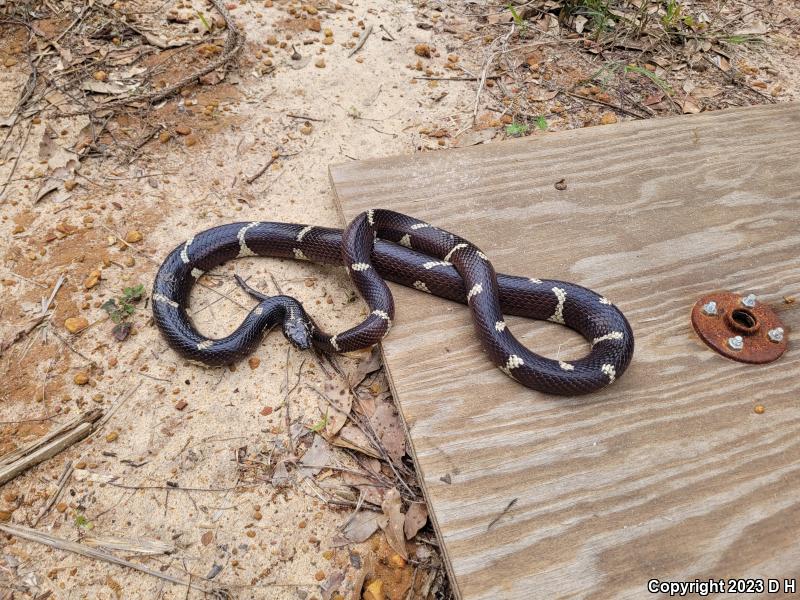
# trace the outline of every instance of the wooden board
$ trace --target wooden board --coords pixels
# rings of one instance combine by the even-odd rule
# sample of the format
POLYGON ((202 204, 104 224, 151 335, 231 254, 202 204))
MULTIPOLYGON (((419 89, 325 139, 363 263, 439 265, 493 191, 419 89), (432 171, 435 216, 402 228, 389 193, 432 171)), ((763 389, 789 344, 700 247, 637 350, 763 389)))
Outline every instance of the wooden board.
MULTIPOLYGON (((467 308, 394 285, 397 307, 395 325, 382 349, 454 582, 464 600, 507 598, 644 598, 648 581, 736 577, 800 578, 800 336, 780 361, 764 366, 749 366, 720 358, 701 343, 690 326, 690 308, 703 292, 720 289, 754 293, 777 308, 788 331, 800 331, 800 106, 786 104, 586 129, 454 150, 343 164, 331 168, 331 176, 345 219, 374 206, 405 212, 466 237, 486 252, 499 272, 569 280, 595 289, 622 307, 636 334, 636 353, 627 374, 602 393, 574 399, 543 396, 513 383, 490 364, 475 341, 467 308), (568 187, 562 192, 553 185, 563 178, 568 187), (763 415, 753 413, 757 403, 767 407, 763 415), (799 296, 792 305, 783 296, 799 296)), ((579 337, 561 326, 510 319, 510 327, 533 349, 551 357, 576 358, 589 348, 579 337)))

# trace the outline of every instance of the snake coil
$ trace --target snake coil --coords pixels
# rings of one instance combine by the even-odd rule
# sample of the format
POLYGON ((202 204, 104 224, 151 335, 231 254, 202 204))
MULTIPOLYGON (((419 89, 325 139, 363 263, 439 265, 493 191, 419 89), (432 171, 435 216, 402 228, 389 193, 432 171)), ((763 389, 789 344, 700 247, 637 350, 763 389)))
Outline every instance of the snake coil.
POLYGON ((348 352, 372 346, 388 334, 394 317, 394 301, 385 279, 468 305, 482 346, 493 362, 508 376, 526 386, 548 394, 577 395, 595 391, 617 380, 629 365, 634 349, 633 333, 624 315, 607 299, 586 288, 571 283, 497 274, 485 254, 465 239, 408 216, 388 210, 376 209, 360 214, 343 230, 308 225, 271 222, 233 223, 205 230, 186 241, 170 253, 156 275, 152 296, 155 322, 171 347, 186 358, 210 365, 225 365, 241 359, 254 351, 265 331, 280 323, 287 338, 301 350, 312 346, 326 352, 348 352), (246 256, 267 256, 343 265, 371 311, 361 324, 331 336, 318 328, 296 299, 286 296, 265 296, 236 279, 259 302, 235 331, 222 339, 209 339, 195 330, 184 307, 193 283, 206 272, 225 261, 246 256), (531 352, 512 335, 504 320, 503 313, 563 324, 581 333, 591 344, 591 351, 583 358, 567 361, 552 360, 531 352))

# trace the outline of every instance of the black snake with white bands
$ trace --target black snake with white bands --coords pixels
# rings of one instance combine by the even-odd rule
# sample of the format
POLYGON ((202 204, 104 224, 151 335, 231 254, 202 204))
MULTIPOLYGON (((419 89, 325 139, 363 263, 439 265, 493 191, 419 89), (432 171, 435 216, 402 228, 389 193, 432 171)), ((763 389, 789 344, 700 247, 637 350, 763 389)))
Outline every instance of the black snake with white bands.
MULTIPOLYGON (((266 330, 280 323, 287 338, 300 349, 313 347, 326 352, 349 352, 374 345, 389 333, 394 316, 394 301, 385 279, 469 305, 480 342, 492 361, 507 375, 525 386, 550 394, 575 395, 595 391, 617 380, 629 365, 634 347, 633 331, 622 313, 605 298, 586 288, 566 282, 497 274, 484 253, 464 239, 409 216, 376 208, 359 215, 343 230, 307 225, 269 222, 233 223, 203 231, 173 250, 158 270, 152 293, 154 320, 168 342, 181 356, 210 365, 230 364, 252 353, 266 330), (227 260, 248 256, 267 256, 311 261, 317 263, 345 265, 353 282, 371 310, 364 322, 332 336, 319 329, 296 299, 286 296, 266 296, 239 282, 259 303, 232 334, 220 339, 209 339, 195 330, 184 307, 194 282, 204 273, 227 260), (561 323, 581 333, 593 346, 584 358, 566 361, 547 359, 528 350, 509 331, 502 313, 561 323)), ((458 377, 458 369, 453 367, 453 377, 458 377)))

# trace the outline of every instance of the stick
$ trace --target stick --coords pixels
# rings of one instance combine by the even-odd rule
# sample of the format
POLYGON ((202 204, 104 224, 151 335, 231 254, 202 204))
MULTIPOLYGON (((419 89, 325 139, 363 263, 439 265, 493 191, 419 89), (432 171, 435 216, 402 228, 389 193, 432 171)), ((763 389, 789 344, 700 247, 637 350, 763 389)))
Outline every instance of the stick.
POLYGON ((27 144, 33 124, 33 120, 31 120, 26 131, 22 144, 12 165, 12 168, 6 181, 3 185, 2 189, 0 189, 0 198, 2 198, 8 186, 16 171, 20 159, 27 144))
POLYGON ((57 454, 68 447, 88 436, 94 429, 94 423, 104 414, 99 409, 84 414, 76 418, 47 435, 27 446, 4 456, 0 461, 0 485, 4 484, 29 468, 57 454))
POLYGON ((294 119, 305 120, 315 122, 324 122, 324 119, 309 117, 310 116, 301 115, 290 113, 286 113, 287 117, 294 119))
POLYGON ((39 326, 50 314, 44 314, 34 319, 25 327, 20 329, 15 335, 8 339, 0 342, 0 356, 2 356, 4 352, 39 326))
POLYGON ((372 32, 373 28, 373 24, 370 24, 360 37, 356 45, 353 50, 349 53, 348 57, 351 57, 360 50, 372 32))
POLYGON ((390 40, 391 41, 396 41, 396 40, 393 35, 389 32, 383 24, 378 25, 382 31, 384 31, 390 40))
POLYGON ((224 49, 220 57, 206 66, 161 90, 153 91, 124 98, 97 106, 93 108, 67 113, 60 113, 60 117, 90 114, 100 110, 106 110, 115 108, 135 102, 157 102, 171 96, 190 84, 194 83, 202 77, 225 65, 236 57, 244 47, 246 36, 239 29, 223 3, 218 0, 209 0, 225 20, 228 32, 224 49))
POLYGON ((52 507, 55 503, 69 480, 74 470, 72 461, 68 461, 63 472, 58 481, 56 491, 49 499, 34 521, 33 527, 36 527, 40 521, 52 507))
MULTIPOLYGON (((412 78, 417 80, 438 81, 477 81, 480 79, 476 77, 435 77, 419 76, 412 78)), ((487 75, 486 79, 499 79, 502 75, 493 75, 489 76, 487 75)))
MULTIPOLYGON (((514 24, 504 37, 500 45, 501 46, 501 50, 493 53, 489 55, 483 67, 479 80, 479 84, 473 109, 472 121, 472 125, 475 125, 480 104, 480 99, 488 74, 488 70, 496 57, 502 54, 502 49, 513 34, 515 30, 514 24)), ((494 44, 498 38, 492 42, 492 47, 494 44)))
POLYGON ((247 178, 246 181, 249 184, 251 184, 265 173, 268 168, 278 159, 278 156, 273 156, 262 168, 253 175, 247 178))
POLYGON ((618 105, 607 102, 597 99, 567 91, 561 92, 562 93, 568 96, 595 103, 609 107, 639 119, 647 118, 641 114, 618 105))
POLYGON ((132 562, 117 557, 107 552, 67 540, 26 527, 3 524, 0 524, 0 530, 10 535, 41 544, 64 551, 129 568, 152 576, 175 584, 197 589, 207 594, 212 592, 211 588, 191 583, 132 562))

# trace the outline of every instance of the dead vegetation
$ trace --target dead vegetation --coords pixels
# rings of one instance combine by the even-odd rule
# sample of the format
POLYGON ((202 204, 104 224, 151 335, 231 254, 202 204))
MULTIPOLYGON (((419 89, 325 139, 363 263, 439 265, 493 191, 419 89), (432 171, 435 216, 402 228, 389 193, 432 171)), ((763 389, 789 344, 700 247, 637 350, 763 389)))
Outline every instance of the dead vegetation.
MULTIPOLYGON (((407 5, 266 0, 262 3, 137 2, 53 2, 0 4, 0 154, 0 206, 8 245, 3 254, 0 358, 4 376, 0 455, 42 440, 86 410, 106 411, 98 427, 43 457, 43 463, 15 476, 3 489, 0 520, 6 522, 0 580, 14 595, 43 598, 57 588, 125 597, 120 590, 158 597, 259 594, 283 598, 443 599, 450 596, 443 563, 400 420, 376 353, 335 359, 287 352, 279 340, 236 370, 203 371, 170 357, 149 321, 146 289, 160 260, 179 237, 219 222, 277 214, 286 220, 335 223, 324 169, 330 162, 385 153, 433 150, 569 128, 793 99, 797 96, 799 10, 789 2, 552 0, 493 4, 431 1, 407 5), (362 82, 364 94, 348 80, 363 67, 362 82), (73 562, 60 551, 79 554, 89 562, 73 562)), ((259 282, 324 306, 334 327, 359 313, 348 283, 323 284, 305 267, 279 265, 259 282)), ((192 317, 223 332, 246 307, 227 269, 204 276, 192 317)))
POLYGON ((479 69, 469 69, 455 59, 446 68, 463 73, 479 81, 473 114, 478 123, 504 122, 507 134, 515 136, 551 129, 613 123, 620 117, 645 118, 775 102, 795 97, 790 89, 792 73, 770 60, 768 48, 777 45, 790 55, 797 56, 797 33, 800 14, 786 3, 753 4, 735 1, 619 0, 548 0, 488 5, 469 4, 472 17, 482 24, 467 44, 483 49, 485 59, 479 69), (485 104, 495 115, 478 118, 478 108, 485 104))

